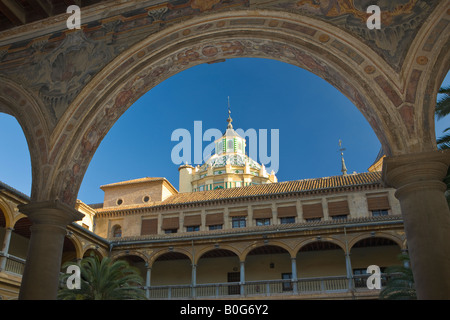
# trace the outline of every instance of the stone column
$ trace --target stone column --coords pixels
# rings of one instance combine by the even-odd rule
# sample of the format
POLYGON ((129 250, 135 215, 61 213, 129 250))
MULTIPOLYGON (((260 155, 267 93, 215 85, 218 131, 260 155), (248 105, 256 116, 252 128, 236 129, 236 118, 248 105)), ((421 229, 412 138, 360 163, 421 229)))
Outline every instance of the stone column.
POLYGON ((397 189, 395 195, 400 202, 408 246, 418 299, 450 299, 450 279, 448 275, 450 268, 450 212, 444 193, 446 186, 442 181, 446 175, 450 160, 450 151, 435 151, 426 153, 403 155, 389 158, 385 158, 383 166, 383 179, 386 185, 391 186, 397 189))
POLYGON ((3 256, 0 256, 0 271, 4 270, 5 269, 7 260, 11 236, 13 229, 11 228, 6 228, 5 231, 2 248, 3 256))
POLYGON ((192 290, 192 296, 195 297, 196 295, 196 273, 197 275, 196 269, 197 265, 193 263, 192 266, 191 284, 192 290))
POLYGON ((345 253, 346 271, 348 282, 348 288, 351 292, 353 289, 353 273, 351 264, 350 253, 348 252, 345 253))
POLYGON ((146 270, 146 281, 145 285, 146 287, 146 295, 147 299, 150 299, 150 294, 151 276, 151 268, 148 263, 145 264, 146 270))
MULTIPOLYGON (((403 267, 406 268, 410 268, 410 264, 409 261, 405 260, 403 263, 403 267)), ((404 249, 403 251, 402 249, 402 255, 409 255, 408 251, 404 249)))
POLYGON ((293 286, 293 290, 294 294, 296 294, 298 293, 297 276, 297 270, 296 261, 296 257, 291 257, 292 280, 293 286))
POLYGON ((19 299, 24 300, 55 300, 57 296, 64 238, 66 234, 66 226, 71 222, 82 219, 84 215, 73 208, 65 204, 58 201, 49 201, 45 202, 33 202, 19 206, 19 210, 28 216, 32 223, 31 230, 31 236, 29 244, 25 267, 19 295, 19 299))
POLYGON ((245 292, 245 286, 244 288, 245 282, 245 261, 240 261, 240 295, 243 296, 244 296, 245 292))

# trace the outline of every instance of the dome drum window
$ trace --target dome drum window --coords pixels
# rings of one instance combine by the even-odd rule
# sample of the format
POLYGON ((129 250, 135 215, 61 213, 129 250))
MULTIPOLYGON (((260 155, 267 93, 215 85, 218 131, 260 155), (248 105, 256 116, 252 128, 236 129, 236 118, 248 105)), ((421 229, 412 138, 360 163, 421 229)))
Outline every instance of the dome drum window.
POLYGON ((235 150, 233 140, 227 140, 227 150, 225 151, 230 152, 234 152, 234 148, 235 150))

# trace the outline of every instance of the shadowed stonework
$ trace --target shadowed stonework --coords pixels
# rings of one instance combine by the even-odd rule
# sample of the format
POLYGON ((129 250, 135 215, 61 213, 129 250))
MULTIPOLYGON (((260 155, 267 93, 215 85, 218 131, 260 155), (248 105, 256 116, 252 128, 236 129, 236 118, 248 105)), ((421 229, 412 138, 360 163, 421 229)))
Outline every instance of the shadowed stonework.
POLYGON ((294 1, 294 2, 288 1, 273 5, 277 7, 285 8, 291 10, 297 10, 306 15, 324 20, 348 32, 362 40, 379 54, 393 67, 398 70, 398 66, 402 63, 411 42, 422 25, 424 20, 436 7, 439 1, 425 1, 411 0, 393 1, 381 0, 375 1, 371 0, 357 1, 351 0, 347 1, 331 0, 327 1, 307 0, 294 1), (366 25, 367 18, 371 15, 366 13, 367 8, 371 5, 376 5, 380 7, 381 11, 381 29, 376 31, 369 30, 366 25))
MULTIPOLYGON (((200 14, 241 9, 249 10, 260 9, 294 13, 322 20, 345 31, 363 41, 382 57, 392 68, 399 71, 412 40, 425 19, 437 5, 438 1, 422 1, 412 0, 394 1, 316 1, 312 0, 292 1, 215 1, 193 1, 182 0, 152 5, 135 5, 133 9, 119 14, 110 14, 83 25, 83 34, 64 29, 51 33, 46 33, 44 28, 39 36, 11 43, 7 40, 0 42, 0 74, 19 83, 24 83, 47 105, 49 114, 54 125, 66 108, 95 74, 122 52, 143 39, 180 21, 184 21, 200 14), (372 4, 379 5, 382 11, 382 29, 374 31, 367 28, 366 23, 367 16, 366 8, 372 4)), ((336 48, 361 63, 363 58, 340 41, 334 40, 331 44, 336 48)), ((305 26, 284 22, 280 27, 313 36, 317 31, 305 26)), ((241 19, 232 20, 231 25, 262 25, 267 22, 263 19, 241 19)), ((202 31, 217 29, 217 25, 210 23, 202 26, 202 31)), ((7 30, 0 34, 0 39, 14 33, 14 30, 7 30)), ((437 29, 442 29, 449 21, 443 20, 437 29)), ((431 38, 426 47, 432 47, 436 39, 431 38)), ((156 42, 155 47, 161 46, 156 42)))
MULTIPOLYGON (((380 139, 386 154, 401 153, 408 148, 418 148, 404 140, 402 131, 434 140, 434 135, 430 123, 431 112, 422 112, 412 105, 425 97, 417 94, 434 53, 430 48, 438 42, 439 30, 447 28, 448 18, 436 18, 423 45, 424 54, 412 59, 414 69, 406 72, 407 81, 401 80, 391 71, 400 69, 417 30, 439 1, 402 1, 394 2, 378 1, 382 11, 383 26, 381 30, 369 30, 366 25, 365 3, 349 1, 330 1, 326 2, 306 1, 181 1, 166 3, 149 2, 120 7, 120 9, 107 11, 100 4, 83 9, 84 23, 81 30, 49 28, 34 29, 32 33, 17 28, 3 31, 0 41, 0 75, 24 88, 35 101, 36 112, 43 121, 42 129, 36 129, 40 148, 35 157, 48 164, 39 174, 50 174, 51 168, 64 155, 70 155, 70 170, 54 171, 55 177, 68 174, 65 179, 58 178, 59 183, 65 180, 61 198, 70 203, 74 201, 78 187, 90 160, 100 142, 114 123, 133 102, 157 84, 174 74, 200 63, 212 63, 235 57, 255 57, 275 59, 299 66, 325 79, 347 96, 362 112, 380 139), (60 133, 49 147, 45 141, 53 129, 60 133), (420 122, 425 122, 429 134, 416 129, 420 122), (393 27, 396 31, 395 36, 387 37, 393 27), (83 124, 86 113, 91 115, 87 123, 83 124), (73 147, 65 151, 67 143, 73 147), (20 42, 15 40, 20 34, 20 42)), ((58 21, 68 16, 62 14, 58 21)))
MULTIPOLYGON (((330 0, 324 1, 308 0, 288 1, 228 0, 130 1, 110 0, 82 7, 82 30, 68 30, 66 26, 67 14, 51 14, 29 22, 8 12, 8 17, 15 22, 15 27, 4 27, 0 33, 0 111, 13 115, 22 126, 30 150, 33 180, 30 205, 18 209, 27 213, 37 228, 57 225, 59 232, 37 233, 24 275, 22 298, 52 298, 57 284, 57 271, 41 276, 42 263, 53 270, 58 270, 60 257, 49 252, 44 244, 53 243, 58 253, 65 234, 65 225, 79 218, 75 206, 78 190, 91 160, 102 140, 117 120, 133 103, 154 86, 177 73, 199 64, 220 62, 230 58, 247 57, 274 59, 304 68, 327 81, 339 90, 360 110, 375 132, 387 157, 383 169, 383 180, 386 185, 394 187, 404 215, 406 232, 411 251, 412 264, 420 298, 450 298, 450 283, 440 276, 449 270, 450 242, 449 235, 450 221, 442 180, 450 162, 448 153, 437 151, 434 127, 434 115, 437 92, 450 67, 450 3, 446 0, 421 1, 417 0, 377 1, 330 0), (365 12, 369 5, 378 5, 381 10, 381 30, 369 30, 366 24, 369 14, 365 12), (437 248, 436 243, 448 244, 437 248)), ((4 15, 7 10, 2 6, 0 10, 4 15)), ((66 1, 51 1, 61 5, 66 1)), ((9 6, 19 2, 11 0, 9 6)))

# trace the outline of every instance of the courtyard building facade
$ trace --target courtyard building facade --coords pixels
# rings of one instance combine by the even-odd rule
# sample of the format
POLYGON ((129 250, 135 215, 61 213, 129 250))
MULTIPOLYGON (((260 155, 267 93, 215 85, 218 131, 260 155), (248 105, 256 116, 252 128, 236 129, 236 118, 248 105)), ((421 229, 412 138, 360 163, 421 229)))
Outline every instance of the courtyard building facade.
MULTIPOLYGON (((369 172, 286 182, 255 183, 240 187, 214 188, 203 191, 179 192, 167 179, 149 177, 103 185, 104 203, 87 205, 78 199, 76 209, 85 215, 83 219, 69 225, 65 237, 61 265, 69 261, 75 262, 91 254, 125 260, 138 269, 145 282, 145 288, 148 299, 207 298, 217 299, 262 297, 272 299, 286 298, 295 299, 377 299, 380 290, 369 290, 367 286, 367 267, 377 264, 383 272, 387 267, 400 265, 399 255, 408 251, 399 202, 395 197, 395 189, 383 187, 380 171, 375 171, 384 157, 378 157, 369 172)), ((0 237, 4 241, 1 254, 0 293, 3 299, 14 299, 18 296, 29 244, 31 222, 28 218, 17 210, 17 206, 29 202, 29 197, 2 183, 0 194, 2 214, 0 237)), ((240 176, 239 172, 232 170, 227 173, 229 177, 240 176)))
MULTIPOLYGON (((80 30, 67 28, 66 0, 54 0, 50 2, 18 0, 3 1, 0 10, 0 111, 14 116, 21 125, 29 147, 33 179, 29 199, 8 187, 2 187, 2 274, 10 286, 17 284, 17 274, 3 274, 12 264, 24 267, 20 287, 19 299, 56 299, 62 260, 70 250, 79 260, 88 250, 100 251, 104 256, 122 250, 137 253, 146 266, 153 266, 154 261, 183 254, 190 259, 191 288, 197 288, 197 282, 210 281, 202 278, 201 268, 205 252, 195 248, 200 244, 193 238, 203 232, 223 233, 223 240, 239 235, 240 248, 226 248, 239 257, 239 284, 240 293, 251 278, 250 260, 268 257, 255 248, 267 241, 265 248, 274 256, 274 248, 283 248, 296 262, 278 273, 291 273, 292 283, 307 267, 300 263, 301 248, 305 247, 293 240, 283 239, 286 244, 274 243, 283 233, 281 219, 295 220, 294 224, 311 223, 309 229, 295 225, 311 241, 332 242, 345 248, 346 274, 354 270, 351 236, 375 239, 381 230, 378 222, 400 214, 394 208, 401 206, 401 218, 411 259, 418 299, 450 299, 450 278, 443 276, 450 268, 450 211, 444 193, 447 186, 442 182, 450 165, 450 152, 436 149, 435 115, 437 93, 450 67, 450 3, 445 0, 375 1, 380 10, 381 29, 367 28, 368 13, 363 1, 245 1, 245 0, 180 0, 179 1, 100 0, 81 2, 82 22, 80 30), (236 181, 223 181, 223 189, 200 191, 202 185, 215 185, 200 177, 192 192, 208 198, 195 199, 189 190, 179 190, 158 204, 149 198, 145 218, 158 224, 140 236, 137 226, 134 231, 126 229, 124 216, 136 219, 137 214, 122 215, 122 212, 108 212, 110 208, 79 205, 77 195, 87 169, 100 143, 124 112, 148 91, 169 77, 195 66, 233 58, 272 58, 307 70, 324 79, 349 99, 368 121, 386 154, 378 182, 380 192, 394 192, 397 203, 388 197, 390 209, 379 208, 378 217, 368 217, 370 199, 361 195, 361 211, 351 211, 358 206, 350 201, 354 191, 368 187, 359 180, 334 185, 322 199, 323 219, 319 213, 311 213, 309 205, 317 205, 315 196, 327 189, 294 187, 288 183, 272 181, 258 185, 236 186, 236 181), (137 238, 130 242, 109 239, 111 230, 103 225, 101 231, 108 234, 106 239, 97 235, 96 221, 91 231, 77 224, 86 215, 80 209, 107 221, 116 216, 123 224, 112 234, 137 238), (340 202, 338 216, 346 216, 345 195, 335 190, 346 190, 349 212, 344 224, 340 218, 333 220, 334 202, 340 202), (265 239, 259 233, 245 234, 242 230, 272 228, 265 239), (209 214, 217 214, 216 226, 222 224, 222 229, 209 230, 209 214), (335 230, 336 234, 349 240, 347 247, 324 231, 335 230), (169 239, 173 250, 166 253, 158 245, 169 239), (347 224, 353 219, 377 220, 377 223, 347 224), (277 186, 287 186, 290 197, 284 204, 283 188, 275 190, 277 186), (257 211, 272 206, 272 216, 257 211), (29 238, 25 262, 19 241, 24 249, 29 238), (167 212, 172 219, 167 227, 164 217, 167 212), (305 221, 309 215, 322 221, 305 221), (183 244, 180 234, 189 236, 183 244), (30 237, 26 226, 32 224, 30 237), (294 202, 297 216, 293 215, 294 202)), ((152 269, 146 268, 147 289, 158 281, 152 269)), ((271 261, 269 272, 282 265, 271 261)), ((215 249, 223 257, 225 243, 215 249)), ((184 172, 193 182, 197 177, 184 172)), ((404 238, 399 250, 406 248, 404 238)), ((175 192, 166 184, 167 192, 175 192)), ((208 243, 213 247, 218 241, 208 243)))

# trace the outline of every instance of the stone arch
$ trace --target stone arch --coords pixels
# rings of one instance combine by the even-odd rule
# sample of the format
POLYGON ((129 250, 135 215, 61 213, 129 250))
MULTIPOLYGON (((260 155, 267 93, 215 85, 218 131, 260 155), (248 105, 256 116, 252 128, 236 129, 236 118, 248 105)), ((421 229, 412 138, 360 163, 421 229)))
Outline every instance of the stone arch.
POLYGON ((75 248, 76 255, 76 259, 82 259, 83 257, 83 245, 81 241, 77 236, 70 232, 67 233, 66 239, 70 240, 73 244, 75 248))
POLYGON ((399 154, 408 152, 411 147, 402 137, 406 136, 407 130, 401 116, 392 100, 393 96, 402 98, 402 89, 396 87, 393 69, 362 42, 325 22, 303 16, 269 11, 261 12, 244 11, 246 19, 242 20, 243 12, 233 11, 194 18, 151 36, 123 53, 101 71, 74 101, 58 124, 56 132, 66 143, 51 151, 57 158, 51 180, 55 182, 50 193, 68 203, 73 203, 81 181, 92 157, 100 142, 118 118, 142 95, 164 79, 195 65, 236 57, 255 57, 277 59, 303 68, 325 79, 348 97, 362 112, 381 141, 386 154, 399 154), (256 28, 252 22, 259 20, 265 21, 256 28), (238 28, 229 21, 242 23, 238 28), (375 76, 382 85, 377 84, 375 76), (57 170, 61 166, 66 170, 57 170))
POLYGON ((103 249, 94 244, 91 244, 83 248, 81 255, 81 257, 89 256, 87 255, 88 251, 91 251, 101 259, 107 256, 107 254, 106 250, 103 249))
POLYGON ((312 238, 306 239, 300 242, 293 250, 293 251, 297 254, 306 246, 315 242, 328 242, 339 247, 343 250, 343 253, 347 252, 346 251, 345 243, 337 239, 330 237, 314 237, 316 238, 312 238))
POLYGON ((248 247, 245 251, 245 279, 249 281, 271 280, 280 279, 283 274, 292 274, 292 255, 289 246, 279 241, 275 242, 271 241, 268 244, 260 243, 248 247))
POLYGON ((97 247, 99 246, 92 244, 91 244, 83 248, 82 257, 83 258, 90 256, 92 254, 96 255, 100 260, 107 256, 109 254, 103 249, 97 247))
POLYGON ((191 262, 192 264, 193 260, 192 253, 182 248, 172 248, 174 249, 166 248, 168 249, 163 249, 156 252, 152 254, 149 258, 148 263, 150 267, 162 256, 166 254, 173 253, 178 253, 183 255, 187 257, 191 262))
POLYGON ((30 219, 25 215, 24 214, 20 214, 15 218, 13 227, 14 232, 19 234, 26 238, 30 239, 31 234, 31 230, 30 229, 32 224, 30 219))
POLYGON ((128 263, 130 267, 136 270, 141 277, 143 281, 145 281, 148 258, 145 254, 138 250, 126 250, 124 251, 116 252, 111 256, 111 260, 116 261, 122 260, 128 263))
POLYGON ((75 236, 69 234, 64 237, 61 266, 62 264, 62 267, 65 263, 70 262, 75 262, 82 257, 80 255, 81 249, 80 244, 78 240, 77 240, 75 236))
POLYGON ((230 252, 234 254, 240 259, 241 255, 241 252, 240 254, 239 250, 232 246, 228 245, 221 245, 217 247, 213 245, 200 249, 195 255, 194 262, 196 265, 202 257, 209 252, 215 250, 225 250, 230 252))
POLYGON ((382 238, 390 240, 394 242, 398 245, 400 249, 404 249, 403 243, 403 239, 393 234, 382 232, 377 232, 376 234, 366 233, 357 236, 351 239, 350 240, 348 244, 349 250, 350 252, 351 250, 355 244, 362 240, 370 238, 382 238))
POLYGON ((392 266, 400 265, 399 255, 403 252, 401 239, 386 233, 382 234, 378 233, 374 236, 364 234, 352 240, 350 252, 351 265, 353 270, 358 272, 365 271, 369 265, 378 265, 381 269, 392 266))
POLYGON ((266 246, 278 247, 282 249, 288 253, 291 257, 295 256, 295 255, 292 249, 286 244, 280 241, 270 241, 269 243, 265 243, 263 241, 252 244, 244 249, 241 255, 242 256, 242 260, 240 261, 244 261, 246 259, 250 252, 256 249, 266 246))
POLYGON ((296 264, 299 278, 310 278, 328 276, 346 276, 346 271, 345 244, 339 240, 329 237, 315 237, 304 241, 296 248, 296 264))
POLYGON ((397 107, 406 125, 408 132, 416 135, 422 138, 425 147, 423 151, 429 151, 436 150, 435 123, 435 108, 438 90, 449 70, 450 62, 450 43, 449 39, 450 25, 448 22, 449 10, 448 5, 445 1, 440 3, 436 9, 430 15, 426 24, 421 28, 412 42, 405 57, 400 75, 404 77, 399 79, 405 93, 404 103, 397 107), (436 35, 436 30, 439 30, 440 36, 436 35))
MULTIPOLYGON (((431 102, 435 99, 438 80, 430 82, 432 72, 436 71, 437 78, 441 80, 444 70, 448 69, 450 53, 448 41, 448 4, 442 0, 418 31, 424 44, 421 50, 427 52, 427 46, 433 48, 428 54, 417 56, 413 52, 407 54, 407 61, 420 61, 419 65, 425 65, 422 76, 418 78, 418 72, 409 72, 411 63, 392 68, 376 53, 359 40, 321 20, 299 15, 282 8, 277 12, 266 10, 232 10, 218 14, 204 13, 199 17, 175 23, 124 52, 98 74, 71 105, 51 135, 46 135, 43 130, 34 136, 32 130, 36 131, 47 122, 39 121, 38 126, 22 125, 31 146, 38 146, 41 140, 45 151, 32 152, 33 177, 32 200, 39 201, 59 199, 66 204, 74 204, 76 195, 87 167, 99 143, 117 119, 141 93, 155 84, 145 82, 144 73, 150 75, 149 82, 156 78, 162 80, 171 74, 164 74, 165 70, 137 64, 145 59, 149 63, 167 58, 171 50, 172 58, 179 62, 179 69, 171 71, 176 72, 202 62, 212 62, 216 59, 250 55, 249 50, 259 48, 266 44, 266 51, 257 51, 262 55, 269 52, 273 58, 296 59, 305 65, 309 64, 328 81, 336 81, 337 85, 363 112, 379 138, 387 155, 415 154, 435 149, 434 135, 431 114, 431 102), (409 93, 417 94, 415 104, 407 104, 409 93), (428 105, 416 109, 421 99, 428 105), (214 54, 214 47, 221 50, 220 55, 214 54), (233 28, 230 24, 227 19, 234 19, 233 28), (262 33, 256 33, 255 28, 261 28, 262 33), (445 24, 435 29, 443 20, 445 24), (265 21, 259 26, 257 21, 265 21)), ((408 241, 425 263, 416 260, 414 265, 448 266, 447 260, 431 249, 436 236, 427 243, 418 245, 410 237, 408 241)), ((440 190, 434 186, 432 192, 438 201, 436 214, 449 214, 440 190)), ((418 288, 432 288, 424 296, 434 296, 428 293, 440 292, 438 278, 433 281, 418 281, 418 288)), ((428 201, 424 193, 406 193, 407 197, 401 200, 402 205, 413 203, 411 197, 432 205, 433 200, 428 201)), ((421 223, 416 230, 407 225, 413 238, 425 241, 433 227, 422 228, 426 231, 420 232, 421 223)), ((411 205, 408 214, 418 218, 424 210, 411 205)), ((443 272, 424 272, 423 270, 440 270, 427 267, 416 269, 418 274, 439 275, 443 272)), ((403 180, 386 183, 397 188, 403 187, 403 180)), ((436 156, 427 163, 428 167, 433 167, 436 156)), ((443 287, 448 297, 448 280, 443 287)), ((444 251, 447 257, 449 251, 447 246, 444 251)), ((423 176, 416 177, 419 184, 423 176)), ((448 220, 441 219, 448 227, 448 220)))
MULTIPOLYGON (((16 216, 10 216, 15 214, 11 211, 5 209, 5 202, 2 203, 0 203, 0 230, 0 237, 2 245, 7 243, 3 243, 7 239, 8 243, 10 243, 1 249, 10 256, 13 256, 22 259, 26 259, 31 235, 30 227, 31 223, 27 216, 20 214, 16 216)), ((23 266, 18 265, 15 271, 17 273, 23 273, 23 266)))
POLYGON ((18 213, 14 218, 13 220, 13 224, 14 224, 19 220, 23 218, 28 218, 28 216, 27 215, 22 213, 18 213))
POLYGON ((228 275, 232 272, 237 272, 234 270, 239 270, 240 266, 240 261, 239 252, 234 248, 230 246, 211 247, 209 246, 198 253, 195 264, 196 266, 196 283, 224 283, 229 280, 228 275))
POLYGON ((40 191, 36 183, 47 173, 45 166, 48 162, 48 156, 50 133, 50 129, 51 125, 46 121, 46 117, 43 113, 44 108, 39 99, 36 99, 34 95, 26 90, 20 85, 9 79, 0 77, 0 111, 13 116, 18 122, 22 129, 26 139, 31 161, 32 179, 31 198, 37 198, 40 191))
POLYGON ((193 258, 191 253, 187 250, 182 248, 175 248, 173 249, 162 249, 150 257, 148 265, 151 269, 151 282, 152 286, 179 285, 186 285, 191 283, 192 279, 193 258))
POLYGON ((144 261, 144 263, 148 263, 148 257, 143 253, 138 250, 134 250, 130 251, 126 250, 127 251, 121 251, 114 254, 111 257, 112 260, 117 260, 124 257, 129 256, 134 256, 138 257, 144 261))
POLYGON ((5 228, 12 228, 14 224, 14 215, 9 205, 1 198, 0 199, 0 214, 2 215, 0 218, 5 220, 5 228))

